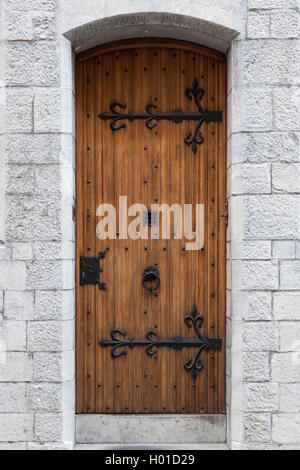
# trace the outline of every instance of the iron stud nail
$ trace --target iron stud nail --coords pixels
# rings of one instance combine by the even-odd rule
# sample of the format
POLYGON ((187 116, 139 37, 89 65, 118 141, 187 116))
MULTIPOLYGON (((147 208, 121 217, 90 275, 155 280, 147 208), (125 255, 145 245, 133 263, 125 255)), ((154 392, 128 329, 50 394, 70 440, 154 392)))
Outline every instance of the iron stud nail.
POLYGON ((158 388, 158 384, 156 384, 155 383, 154 388, 158 388))
POLYGON ((139 388, 139 384, 136 384, 136 388, 139 388))
POLYGON ((144 71, 147 71, 148 70, 147 67, 144 67, 144 71))
POLYGON ((91 181, 89 180, 88 179, 87 184, 91 184, 91 181))
POLYGON ((216 234, 213 232, 210 234, 213 236, 216 234))
POLYGON ((149 249, 146 247, 144 247, 144 250, 147 251, 149 249))
POLYGON ((101 388, 101 384, 98 384, 98 388, 101 388))
POLYGON ((163 251, 167 251, 167 248, 165 247, 164 246, 163 251))
POLYGON ((88 342, 88 346, 91 346, 91 344, 92 343, 88 342))
POLYGON ((215 167, 215 165, 213 163, 211 167, 213 170, 215 167))
POLYGON ((204 79, 204 75, 201 75, 201 79, 204 79))
POLYGON ((148 310, 146 310, 145 309, 144 314, 147 314, 148 312, 148 310))
POLYGON ((120 384, 115 385, 118 387, 116 388, 120 388, 120 384))
POLYGON ((177 388, 177 384, 175 382, 174 387, 175 388, 177 388))
POLYGON ((87 377, 90 378, 91 378, 91 375, 89 373, 87 377))
POLYGON ((90 149, 89 145, 87 148, 88 152, 90 149))
POLYGON ((87 113, 87 117, 90 118, 91 114, 90 116, 90 113, 87 113))
POLYGON ((182 410, 185 410, 185 406, 182 406, 182 410))
POLYGON ((158 326, 156 323, 154 326, 157 330, 158 326))
POLYGON ((158 198, 155 198, 154 201, 157 202, 158 200, 158 198))
POLYGON ((128 251, 128 247, 125 247, 125 251, 128 251))
POLYGON ((111 408, 108 406, 105 408, 108 410, 111 408))
POLYGON ((90 410, 90 406, 87 406, 87 409, 90 410))
POLYGON ((156 292, 154 295, 157 299, 158 295, 156 292))
POLYGON ((211 328, 214 329, 215 327, 214 323, 213 325, 212 323, 211 328))
POLYGON ((88 314, 91 314, 91 310, 88 310, 88 314))
POLYGON ((182 249, 182 251, 185 251, 186 250, 184 246, 182 249))
POLYGON ((127 406, 124 408, 127 410, 130 408, 127 406))
POLYGON ((211 297, 214 298, 215 296, 214 292, 213 294, 212 292, 211 297))
POLYGON ((147 406, 144 406, 144 409, 147 410, 147 406))
POLYGON ((211 387, 213 389, 215 389, 216 385, 215 387, 215 384, 212 384, 211 387))
POLYGON ((145 152, 147 150, 149 149, 146 147, 144 147, 145 152))
POLYGON ((164 405, 163 408, 165 411, 167 407, 164 405))
POLYGON ((148 376, 148 374, 145 373, 144 376, 146 379, 148 376))
POLYGON ((92 248, 88 247, 88 251, 91 251, 91 249, 92 248))
POLYGON ((192 384, 193 388, 196 388, 196 384, 194 383, 192 384))
POLYGON ((144 184, 145 184, 149 181, 146 180, 144 180, 144 184))

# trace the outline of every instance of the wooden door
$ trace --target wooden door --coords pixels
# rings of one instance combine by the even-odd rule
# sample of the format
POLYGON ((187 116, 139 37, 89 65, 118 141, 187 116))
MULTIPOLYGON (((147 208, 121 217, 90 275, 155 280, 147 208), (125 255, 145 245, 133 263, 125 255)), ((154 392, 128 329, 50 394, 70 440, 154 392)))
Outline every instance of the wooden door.
MULTIPOLYGON (((223 54, 182 41, 153 40, 132 40, 99 47, 78 56, 76 81, 77 127, 77 246, 76 281, 77 287, 76 328, 77 413, 225 413, 225 242, 226 220, 225 195, 226 63, 223 54), (171 221, 171 239, 152 239, 150 226, 148 239, 125 238, 118 219, 119 196, 127 196, 128 209, 132 204, 142 203, 150 210, 152 204, 204 205, 204 248, 196 250, 186 250, 186 238, 177 239, 171 221), (114 236, 105 240, 99 238, 97 225, 101 219, 96 209, 102 204, 110 204, 116 208, 117 223, 114 236)), ((155 227, 161 215, 153 212, 147 222, 155 227)))

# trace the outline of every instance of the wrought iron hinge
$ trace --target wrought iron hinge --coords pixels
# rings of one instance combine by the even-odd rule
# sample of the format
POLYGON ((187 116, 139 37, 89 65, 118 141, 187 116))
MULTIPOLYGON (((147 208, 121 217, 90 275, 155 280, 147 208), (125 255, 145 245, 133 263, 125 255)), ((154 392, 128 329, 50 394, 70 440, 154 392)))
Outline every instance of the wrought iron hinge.
POLYGON ((226 201, 225 205, 225 209, 224 213, 221 214, 220 217, 224 218, 226 227, 228 226, 228 216, 229 218, 228 211, 228 201, 226 201))
POLYGON ((212 338, 203 336, 200 331, 204 321, 204 317, 198 314, 195 305, 190 314, 184 317, 184 323, 189 328, 193 328, 196 334, 195 338, 175 336, 172 338, 159 338, 156 331, 152 330, 146 331, 145 338, 137 339, 131 338, 125 339, 127 333, 120 329, 116 328, 111 331, 111 339, 106 339, 99 341, 99 346, 106 347, 111 347, 111 357, 115 359, 119 357, 127 354, 126 348, 131 349, 138 346, 146 347, 146 353, 150 356, 157 356, 158 349, 162 347, 166 347, 178 350, 185 348, 192 348, 197 349, 193 357, 187 360, 184 364, 184 368, 187 372, 191 373, 191 377, 195 380, 204 367, 201 357, 202 350, 220 350, 222 347, 222 338, 212 338))
POLYGON ((201 129, 204 122, 208 124, 212 122, 222 122, 223 118, 223 114, 221 110, 217 111, 204 109, 202 105, 202 101, 204 96, 204 89, 200 88, 198 79, 195 78, 191 87, 186 88, 185 92, 185 96, 196 105, 197 111, 184 112, 178 109, 171 111, 158 111, 157 106, 152 103, 146 105, 144 112, 126 112, 127 106, 113 99, 110 105, 110 112, 102 112, 97 116, 102 120, 106 121, 111 120, 110 128, 113 132, 126 128, 125 121, 133 122, 135 120, 145 120, 147 129, 151 130, 157 127, 158 122, 165 120, 171 121, 176 124, 180 124, 184 121, 195 121, 196 123, 194 130, 190 130, 184 138, 185 144, 191 147, 193 153, 196 154, 198 147, 204 142, 204 138, 201 129))
POLYGON ((88 257, 80 256, 80 286, 89 285, 98 285, 99 290, 106 290, 106 285, 104 282, 100 282, 100 273, 104 271, 100 266, 100 259, 104 259, 106 256, 106 251, 103 252, 99 252, 98 257, 88 257))

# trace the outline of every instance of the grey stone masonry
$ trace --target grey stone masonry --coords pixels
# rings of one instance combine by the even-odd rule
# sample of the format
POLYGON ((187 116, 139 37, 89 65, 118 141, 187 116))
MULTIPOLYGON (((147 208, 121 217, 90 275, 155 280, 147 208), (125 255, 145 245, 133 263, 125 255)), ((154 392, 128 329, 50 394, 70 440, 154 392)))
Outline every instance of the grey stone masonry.
POLYGON ((70 46, 63 37, 57 35, 58 7, 56 0, 2 0, 1 5, 1 80, 0 84, 1 112, 0 141, 2 160, 6 162, 5 180, 0 185, 0 200, 5 199, 5 212, 1 212, 1 224, 0 257, 0 286, 3 304, 0 315, 0 448, 30 448, 51 442, 52 448, 74 448, 74 301, 74 223, 72 219, 72 206, 74 202, 74 153, 73 109, 74 95, 72 76, 72 55, 70 46))
MULTIPOLYGON (((232 449, 300 449, 300 158, 300 69, 299 0, 124 0, 1 0, 0 5, 0 449, 73 449, 75 444, 74 299, 75 245, 73 214, 75 178, 75 137, 74 126, 75 110, 74 75, 75 53, 96 44, 132 37, 152 35, 189 40, 227 53, 228 79, 227 106, 227 195, 229 207, 227 278, 227 444, 232 449)), ((110 427, 98 430, 98 437, 113 432, 110 427)), ((222 419, 222 437, 226 419, 222 419)), ((175 428, 172 440, 176 441, 175 428)), ((82 439, 86 437, 81 427, 82 439)), ((196 436, 204 430, 197 429, 196 436)))

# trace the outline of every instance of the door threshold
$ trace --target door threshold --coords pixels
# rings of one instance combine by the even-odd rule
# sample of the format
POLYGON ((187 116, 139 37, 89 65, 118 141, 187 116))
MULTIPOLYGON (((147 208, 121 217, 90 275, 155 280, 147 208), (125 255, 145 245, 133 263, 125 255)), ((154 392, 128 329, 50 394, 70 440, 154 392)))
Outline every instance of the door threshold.
POLYGON ((225 451, 229 450, 228 446, 225 444, 206 443, 208 444, 171 444, 163 444, 157 445, 153 444, 125 445, 112 444, 108 445, 90 444, 78 444, 75 446, 75 450, 82 451, 90 450, 94 451, 105 450, 144 450, 164 450, 177 451, 182 450, 197 451, 225 451))
POLYGON ((162 443, 177 448, 178 445, 194 445, 209 444, 213 443, 218 444, 223 444, 227 442, 226 433, 226 415, 119 415, 81 414, 76 416, 76 444, 85 444, 122 446, 126 445, 137 446, 152 445, 160 447, 162 443))

